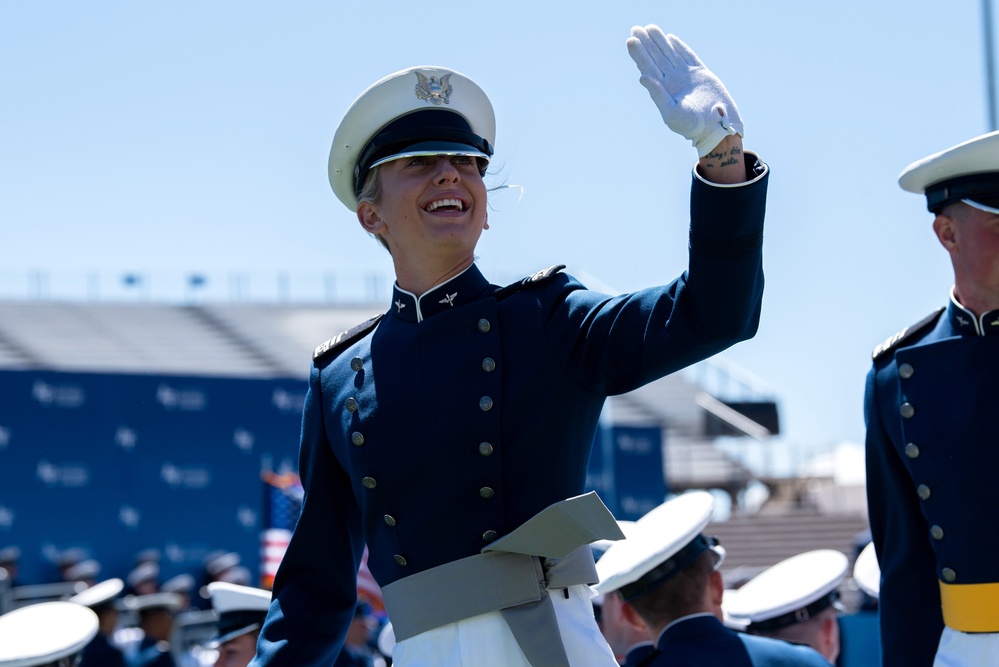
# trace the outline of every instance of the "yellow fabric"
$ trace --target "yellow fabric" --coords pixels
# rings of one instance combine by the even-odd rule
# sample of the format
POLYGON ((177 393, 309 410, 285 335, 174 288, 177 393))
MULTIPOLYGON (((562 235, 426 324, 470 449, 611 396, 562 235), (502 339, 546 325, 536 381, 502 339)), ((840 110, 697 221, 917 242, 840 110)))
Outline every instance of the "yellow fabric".
POLYGON ((949 584, 939 581, 944 622, 947 627, 963 632, 999 632, 999 583, 969 584, 949 584))

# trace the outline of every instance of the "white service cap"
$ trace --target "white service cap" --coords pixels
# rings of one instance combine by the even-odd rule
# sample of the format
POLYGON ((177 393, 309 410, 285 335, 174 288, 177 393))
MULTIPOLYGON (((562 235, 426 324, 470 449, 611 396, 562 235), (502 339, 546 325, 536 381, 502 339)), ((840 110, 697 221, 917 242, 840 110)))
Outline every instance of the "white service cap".
POLYGON ((952 203, 964 200, 977 203, 992 209, 999 208, 999 130, 976 137, 940 152, 928 156, 909 165, 899 176, 899 185, 906 191, 926 195, 928 210, 935 212, 952 203))
POLYGON ((99 624, 96 614, 90 608, 75 603, 58 601, 34 604, 16 609, 0 617, 0 667, 34 667, 51 663, 78 653, 97 635, 99 624))
POLYGON ((727 602, 724 612, 736 622, 745 622, 751 632, 755 630, 766 632, 807 620, 816 614, 834 604, 839 586, 845 578, 848 567, 848 557, 837 550, 823 549, 799 554, 778 563, 758 575, 741 587, 736 595, 727 602))
POLYGON ((880 568, 873 542, 870 542, 859 554, 855 562, 853 570, 853 577, 859 588, 870 597, 878 599, 880 590, 880 568))
POLYGON ((672 498, 640 518, 626 534, 626 538, 612 544, 597 562, 596 568, 600 581, 593 587, 600 593, 618 592, 626 600, 633 599, 659 586, 685 567, 706 550, 712 550, 723 558, 724 552, 713 539, 702 536, 701 532, 711 520, 714 496, 707 492, 695 491, 672 498))
POLYGON ((207 645, 208 648, 214 648, 237 637, 248 633, 261 627, 268 611, 273 594, 267 590, 223 582, 212 582, 207 586, 211 599, 213 609, 218 617, 217 625, 218 633, 207 645))
POLYGON ((451 69, 435 66, 418 66, 396 72, 374 83, 353 102, 341 120, 332 143, 329 160, 329 179, 336 196, 352 211, 357 209, 357 199, 369 170, 376 165, 401 157, 442 154, 475 156, 487 162, 493 151, 495 136, 495 115, 489 99, 474 81, 451 69))

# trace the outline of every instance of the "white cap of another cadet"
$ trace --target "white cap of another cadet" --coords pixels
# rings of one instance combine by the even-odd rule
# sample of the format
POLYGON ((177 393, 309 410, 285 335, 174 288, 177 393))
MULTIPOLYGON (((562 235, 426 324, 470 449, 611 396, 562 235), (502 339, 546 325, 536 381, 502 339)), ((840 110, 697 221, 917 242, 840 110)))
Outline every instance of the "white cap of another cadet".
POLYGON ((77 655, 98 633, 98 618, 92 610, 84 606, 70 602, 45 602, 18 608, 0 617, 0 667, 33 667, 50 664, 77 655))
POLYGON ((744 632, 749 623, 745 619, 739 618, 733 618, 730 614, 728 610, 739 595, 739 589, 725 589, 723 592, 722 604, 723 624, 730 629, 741 632, 744 632))
POLYGON ((212 607, 218 617, 217 626, 217 635, 206 644, 206 648, 215 648, 231 640, 261 628, 269 607, 272 596, 271 591, 223 582, 213 582, 208 584, 208 590, 211 597, 212 607))
POLYGON ((912 163, 899 175, 899 185, 906 191, 926 195, 928 211, 938 212, 946 206, 959 201, 988 212, 999 214, 999 131, 982 135, 912 163))
POLYGON ((879 599, 880 583, 880 568, 873 542, 870 542, 861 552, 856 559, 853 570, 853 578, 859 588, 869 596, 875 599, 879 599))
POLYGON ((848 559, 843 553, 833 550, 816 550, 794 556, 775 565, 758 575, 741 587, 736 595, 729 599, 725 607, 725 613, 737 623, 746 623, 748 632, 770 632, 807 620, 836 603, 839 586, 845 578, 848 567, 848 559))
POLYGON ((474 81, 451 69, 434 66, 418 66, 395 72, 373 84, 354 101, 341 120, 333 140, 329 160, 329 180, 338 199, 352 211, 357 209, 357 199, 370 169, 390 160, 421 155, 463 155, 481 158, 483 167, 493 153, 495 137, 495 116, 489 99, 474 81))
POLYGON ((698 491, 684 494, 669 500, 643 516, 627 531, 626 538, 613 543, 596 563, 599 582, 593 587, 600 593, 617 592, 622 599, 629 601, 653 590, 666 582, 707 550, 713 551, 718 557, 715 567, 720 566, 725 553, 715 539, 700 534, 712 518, 713 498, 710 493, 698 491))
POLYGON ((101 582, 90 587, 70 598, 68 601, 95 609, 113 602, 120 595, 124 588, 124 582, 118 578, 113 578, 101 582))
POLYGON ((122 608, 142 614, 157 610, 164 610, 174 613, 181 609, 183 602, 182 596, 171 592, 159 592, 155 593, 140 595, 129 595, 124 598, 122 602, 122 608))

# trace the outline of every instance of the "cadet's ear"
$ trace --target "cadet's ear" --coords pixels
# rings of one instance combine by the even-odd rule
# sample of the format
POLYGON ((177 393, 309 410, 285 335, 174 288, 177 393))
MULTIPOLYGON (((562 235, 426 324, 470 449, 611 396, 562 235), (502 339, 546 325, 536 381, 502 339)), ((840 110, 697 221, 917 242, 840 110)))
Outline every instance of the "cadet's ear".
POLYGON ((820 652, 827 656, 833 655, 831 660, 835 660, 838 655, 840 648, 840 641, 838 621, 835 615, 831 614, 823 618, 820 632, 819 641, 822 646, 822 650, 820 652))
POLYGON ((385 228, 384 223, 378 214, 374 206, 368 202, 363 202, 358 205, 356 213, 361 226, 368 232, 372 234, 379 234, 383 232, 385 228))
POLYGON ((936 215, 933 224, 934 231, 940 243, 949 251, 955 250, 957 243, 957 224, 955 220, 951 215, 941 212, 936 215))
MULTIPOLYGON (((630 603, 622 601, 620 608, 622 617, 631 625, 640 630, 649 630, 648 626, 630 603)), ((611 593, 611 595, 616 595, 616 593, 611 593)))

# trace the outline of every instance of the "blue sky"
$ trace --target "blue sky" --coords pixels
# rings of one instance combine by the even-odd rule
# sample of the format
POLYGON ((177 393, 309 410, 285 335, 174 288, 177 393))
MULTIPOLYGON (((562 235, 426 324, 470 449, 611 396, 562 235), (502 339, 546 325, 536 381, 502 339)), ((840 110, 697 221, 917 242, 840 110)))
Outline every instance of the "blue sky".
POLYGON ((79 277, 84 272, 372 272, 389 273, 391 262, 329 190, 326 173, 329 142, 344 110, 359 92, 386 73, 417 64, 447 65, 474 78, 489 93, 497 112, 498 132, 490 182, 523 185, 524 196, 498 193, 478 255, 485 273, 503 281, 560 262, 581 278, 622 292, 669 281, 685 268, 689 174, 696 152, 664 126, 623 45, 633 24, 656 23, 684 39, 727 84, 746 123, 746 148, 757 151, 772 168, 764 258, 768 282, 758 336, 730 350, 726 356, 769 383, 781 400, 785 445, 813 448, 863 438, 862 394, 871 351, 875 344, 944 303, 952 280, 948 260, 936 242, 921 198, 899 190, 895 178, 908 163, 988 130, 980 3, 967 0, 812 3, 763 0, 758 2, 466 3, 459 7, 407 2, 36 2, 0 2, 0 280, 38 270, 79 277))

